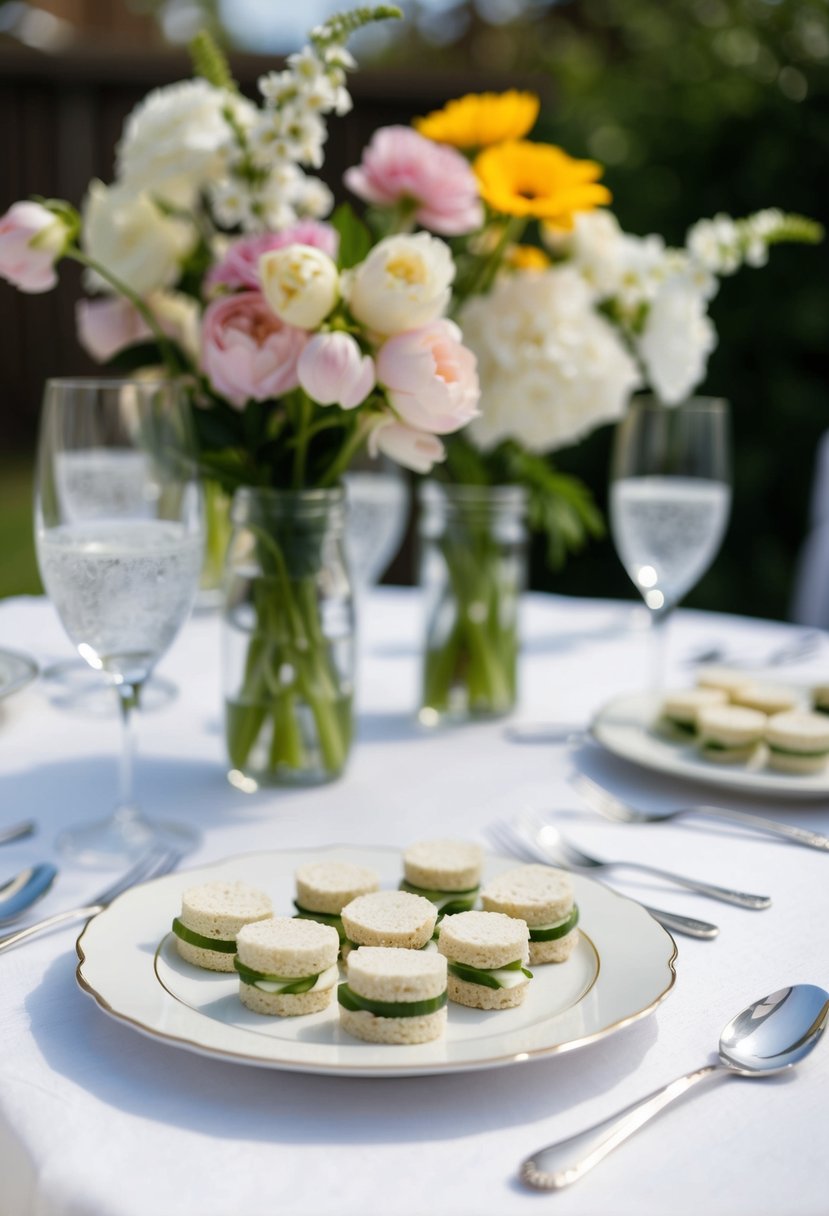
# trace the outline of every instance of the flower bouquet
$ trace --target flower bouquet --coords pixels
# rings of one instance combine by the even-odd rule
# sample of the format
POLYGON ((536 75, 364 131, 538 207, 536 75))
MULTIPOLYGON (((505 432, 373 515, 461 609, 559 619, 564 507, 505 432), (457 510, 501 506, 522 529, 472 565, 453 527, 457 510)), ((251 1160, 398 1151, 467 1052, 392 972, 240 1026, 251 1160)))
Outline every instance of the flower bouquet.
POLYGON ((770 210, 737 222, 723 216, 693 226, 684 249, 669 249, 658 235, 639 238, 624 233, 607 206, 612 200, 597 162, 574 159, 558 147, 526 139, 538 116, 539 99, 530 93, 468 95, 406 127, 378 130, 358 166, 346 172, 346 184, 370 205, 369 219, 380 232, 390 223, 430 229, 449 237, 457 265, 451 311, 477 361, 481 390, 480 413, 446 444, 446 458, 426 489, 424 577, 431 592, 423 687, 423 720, 506 713, 515 701, 517 596, 521 586, 521 512, 524 503, 530 525, 546 534, 550 562, 556 566, 604 527, 587 487, 553 468, 549 454, 578 441, 600 425, 620 419, 634 390, 650 385, 666 404, 679 403, 703 378, 716 333, 706 311, 721 276, 745 264, 760 266, 776 241, 818 241, 821 227, 808 220, 770 210))
POLYGON ((312 32, 308 46, 259 80, 259 106, 240 95, 222 55, 204 34, 191 46, 197 78, 151 92, 128 117, 117 152, 117 181, 109 186, 93 180, 80 213, 63 200, 17 202, 0 221, 0 274, 26 292, 50 290, 60 257, 83 263, 91 296, 77 305, 80 340, 96 359, 147 374, 153 369, 191 378, 202 467, 233 499, 233 532, 227 567, 224 654, 227 742, 233 778, 240 786, 331 779, 343 770, 352 737, 353 621, 347 570, 342 557, 343 474, 361 448, 424 474, 445 455, 441 436, 454 432, 475 415, 479 396, 474 356, 461 344, 458 327, 446 317, 456 267, 448 244, 427 232, 387 231, 377 240, 346 205, 325 222, 332 200, 328 187, 307 172, 322 166, 327 116, 348 111, 346 72, 356 66, 344 43, 360 25, 400 15, 386 5, 335 16, 312 32))

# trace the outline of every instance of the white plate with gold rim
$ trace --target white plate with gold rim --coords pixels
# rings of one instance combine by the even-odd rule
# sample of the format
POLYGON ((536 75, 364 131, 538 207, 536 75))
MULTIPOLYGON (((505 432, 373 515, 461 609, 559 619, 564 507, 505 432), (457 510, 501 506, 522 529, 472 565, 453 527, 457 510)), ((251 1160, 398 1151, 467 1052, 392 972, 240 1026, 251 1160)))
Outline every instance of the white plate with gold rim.
MULTIPOLYGON (((585 877, 572 876, 581 918, 580 943, 567 963, 537 967, 523 1004, 515 1009, 488 1013, 449 1004, 445 1039, 416 1046, 376 1045, 355 1040, 339 1029, 336 994, 326 1012, 295 1018, 272 1018, 255 1014, 239 1003, 237 976, 203 971, 185 963, 176 951, 169 925, 179 912, 182 891, 196 884, 218 880, 245 881, 269 893, 276 913, 292 912, 295 868, 310 861, 347 860, 377 870, 384 887, 396 887, 400 874, 400 850, 336 846, 323 849, 274 851, 236 857, 192 871, 174 873, 127 891, 87 925, 78 941, 78 981, 104 1011, 145 1034, 198 1053, 251 1065, 345 1076, 406 1076, 491 1068, 580 1047, 650 1013, 670 991, 675 981, 673 939, 636 903, 585 877)), ((512 859, 487 856, 484 879, 516 864, 512 859)))
POLYGON ((821 772, 812 774, 787 774, 765 767, 763 748, 759 749, 756 759, 747 764, 737 765, 720 764, 702 759, 693 743, 676 740, 658 727, 662 694, 651 691, 623 695, 612 700, 597 712, 590 727, 593 737, 610 752, 637 765, 672 776, 692 780, 724 790, 791 799, 815 799, 829 797, 829 766, 821 772))

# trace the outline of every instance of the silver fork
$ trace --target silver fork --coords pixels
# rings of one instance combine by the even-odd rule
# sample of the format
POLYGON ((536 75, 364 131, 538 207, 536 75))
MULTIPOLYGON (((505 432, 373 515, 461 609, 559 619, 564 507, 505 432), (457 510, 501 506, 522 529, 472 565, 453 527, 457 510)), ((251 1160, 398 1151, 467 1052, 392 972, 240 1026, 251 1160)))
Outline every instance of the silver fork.
POLYGON ((151 850, 117 880, 102 890, 90 903, 57 913, 0 938, 0 952, 10 948, 27 939, 67 922, 91 918, 106 908, 117 896, 138 883, 167 874, 177 865, 182 856, 182 852, 167 850, 151 850))
POLYGON ((551 858, 569 868, 589 870, 594 869, 626 869, 660 878, 713 899, 730 904, 754 910, 766 909, 771 905, 771 897, 741 892, 725 888, 644 863, 625 860, 600 859, 585 852, 564 838, 558 829, 549 820, 530 812, 525 812, 518 818, 519 826, 534 838, 539 848, 551 858))
MULTIPOLYGON (((531 841, 519 834, 514 824, 504 821, 497 821, 489 825, 488 831, 493 842, 507 853, 533 861, 549 863, 550 858, 531 841)), ((670 931, 699 939, 711 940, 719 935, 719 927, 712 923, 685 916, 644 904, 640 905, 661 925, 670 931)))
POLYGON ((774 821, 746 812, 706 805, 693 805, 666 811, 646 812, 631 806, 584 774, 577 774, 572 781, 572 785, 592 809, 614 822, 637 823, 666 822, 679 817, 695 816, 722 820, 758 832, 785 839, 794 843, 822 851, 829 851, 829 837, 795 826, 774 821))

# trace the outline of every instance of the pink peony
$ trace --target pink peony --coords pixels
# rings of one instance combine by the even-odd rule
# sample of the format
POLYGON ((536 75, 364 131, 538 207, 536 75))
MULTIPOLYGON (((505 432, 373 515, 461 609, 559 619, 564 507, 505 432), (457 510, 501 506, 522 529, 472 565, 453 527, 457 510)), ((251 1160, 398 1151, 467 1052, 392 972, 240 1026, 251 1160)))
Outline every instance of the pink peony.
POLYGON ((79 339, 82 346, 97 362, 106 363, 123 349, 141 342, 151 340, 153 336, 145 321, 132 303, 119 297, 101 297, 97 299, 82 299, 77 302, 75 313, 79 339))
POLYGON ((484 218, 476 177, 464 156, 454 149, 431 141, 406 126, 389 126, 377 131, 364 152, 361 165, 347 169, 343 180, 350 190, 365 201, 378 206, 390 206, 407 201, 415 204, 414 219, 423 227, 441 235, 451 236, 467 234, 481 227, 484 218))
POLYGON ((29 293, 41 293, 52 289, 58 282, 53 263, 63 254, 67 236, 66 225, 52 212, 36 202, 22 201, 13 204, 6 214, 0 218, 0 276, 22 291, 29 293))
POLYGON ((385 387, 391 406, 406 424, 434 434, 447 434, 458 430, 478 414, 479 388, 475 356, 460 342, 461 332, 454 323, 444 319, 436 321, 419 329, 398 334, 388 339, 380 349, 376 359, 378 382, 385 387))
POLYGON ((365 400, 375 385, 375 371, 372 357, 363 354, 357 342, 351 335, 341 332, 330 332, 314 335, 301 353, 297 367, 300 384, 312 399, 322 405, 336 404, 347 410, 355 408, 365 400))
POLYGON ((202 355, 203 367, 215 390, 237 408, 242 408, 248 399, 264 400, 278 396, 298 387, 297 362, 308 338, 305 331, 286 325, 276 317, 261 294, 257 292, 244 292, 215 300, 205 311, 202 326, 202 355))
POLYGON ((369 455, 376 458, 381 453, 404 467, 420 474, 425 474, 430 472, 434 464, 445 460, 445 451, 443 443, 434 435, 409 427, 398 421, 389 413, 378 421, 369 435, 368 444, 369 455))
POLYGON ((205 289, 220 287, 231 289, 260 289, 259 260, 262 254, 294 244, 308 245, 319 249, 336 259, 339 238, 337 232, 331 225, 310 219, 304 219, 278 233, 263 233, 239 238, 231 243, 221 261, 210 270, 205 279, 205 289))

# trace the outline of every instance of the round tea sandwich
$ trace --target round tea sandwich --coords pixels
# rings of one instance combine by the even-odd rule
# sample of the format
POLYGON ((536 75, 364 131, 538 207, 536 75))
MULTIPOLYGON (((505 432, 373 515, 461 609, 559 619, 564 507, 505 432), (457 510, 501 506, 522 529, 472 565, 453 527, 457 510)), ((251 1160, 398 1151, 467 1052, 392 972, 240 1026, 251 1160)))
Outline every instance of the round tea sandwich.
POLYGON ((819 772, 823 770, 829 757, 829 719, 825 714, 802 711, 782 713, 769 718, 766 730, 766 741, 769 749, 768 762, 770 767, 779 771, 804 774, 819 772))
POLYGON ((178 952, 185 960, 197 966, 214 971, 233 972, 237 933, 247 924, 260 921, 272 915, 271 900, 266 894, 242 882, 229 882, 217 881, 188 889, 183 893, 180 917, 174 919, 172 926, 178 952))
POLYGON ((703 708, 728 703, 728 694, 722 689, 700 687, 668 693, 663 699, 661 709, 662 716, 670 725, 689 737, 696 733, 698 712, 703 708))
POLYGON ((415 843, 405 850, 403 856, 404 878, 400 885, 401 890, 424 897, 437 907, 439 921, 444 916, 472 909, 477 901, 484 853, 476 843, 453 840, 434 840, 415 843))
POLYGON ((450 1000, 463 1005, 488 1010, 511 1008, 522 1004, 532 974, 527 968, 529 935, 525 921, 497 912, 487 911, 469 911, 446 917, 442 923, 438 943, 438 951, 447 958, 448 970, 448 995, 450 1000))
POLYGON ((520 919, 526 923, 529 931, 529 961, 531 965, 564 962, 572 953, 578 941, 579 910, 575 902, 570 876, 564 871, 547 865, 527 865, 511 869, 499 875, 487 885, 482 894, 482 902, 485 909, 520 919))
POLYGON ((798 699, 792 692, 779 686, 755 684, 748 683, 738 688, 732 693, 731 700, 733 704, 752 709, 767 715, 771 715, 792 710, 797 706, 798 699))
POLYGON ((335 928, 315 922, 288 917, 271 917, 266 920, 247 925, 237 934, 238 953, 234 962, 240 981, 239 995, 242 1003, 257 1013, 282 1016, 295 1016, 317 1012, 327 1007, 339 978, 337 963, 339 938, 335 928))
POLYGON ((812 691, 812 705, 815 712, 821 713, 829 715, 829 684, 823 684, 814 687, 812 691))
POLYGON ((430 942, 436 923, 437 911, 434 905, 422 896, 400 891, 380 891, 357 897, 342 909, 342 919, 346 937, 343 947, 343 958, 354 947, 373 946, 420 950, 430 942))
POLYGON ((392 1044, 420 1044, 439 1038, 444 1032, 446 1024, 447 966, 445 958, 436 952, 384 947, 363 946, 349 954, 347 965, 347 982, 338 987, 340 1022, 343 1029, 355 1037, 370 1042, 392 1044))
POLYGON ((699 687, 713 688, 723 690, 730 699, 732 694, 747 683, 746 673, 722 667, 710 666, 700 667, 697 673, 696 682, 699 687))
POLYGON ((310 863, 298 868, 295 873, 297 918, 314 920, 335 927, 342 942, 346 939, 340 913, 345 906, 358 896, 379 890, 379 876, 371 869, 350 862, 326 862, 310 863))
POLYGON ((701 710, 698 716, 698 737, 700 753, 705 759, 718 763, 744 763, 751 759, 763 737, 767 720, 766 715, 755 710, 733 705, 726 705, 701 710))

